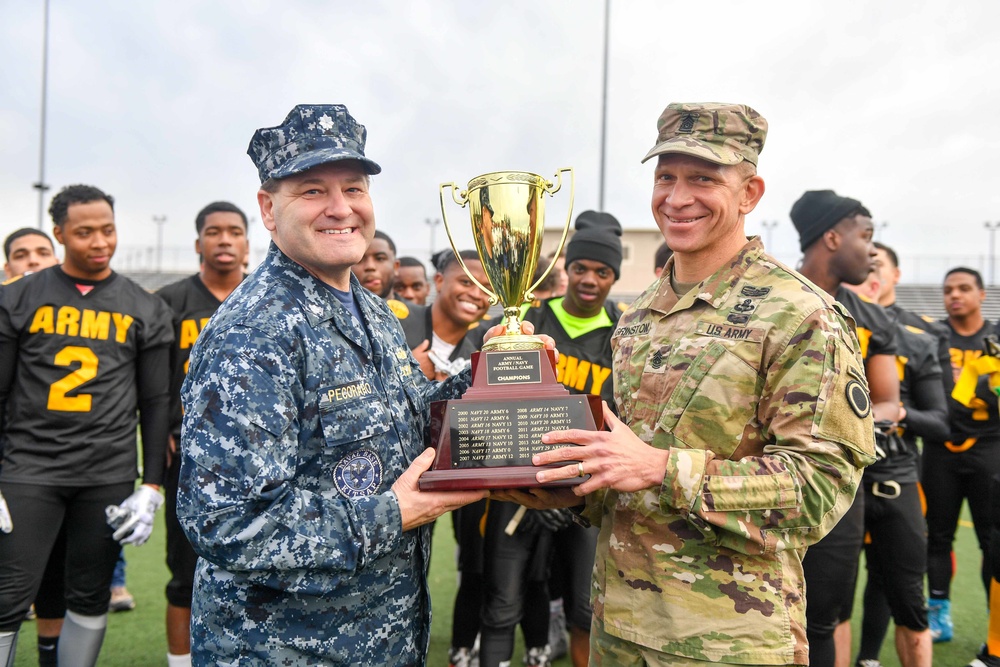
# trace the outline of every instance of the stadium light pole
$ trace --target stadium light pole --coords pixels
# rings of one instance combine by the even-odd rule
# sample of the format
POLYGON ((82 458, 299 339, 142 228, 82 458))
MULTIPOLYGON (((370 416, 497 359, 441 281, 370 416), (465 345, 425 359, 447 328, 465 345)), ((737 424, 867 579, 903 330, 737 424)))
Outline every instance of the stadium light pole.
POLYGON ((163 234, 163 227, 167 220, 167 216, 163 215, 154 215, 152 218, 153 223, 158 226, 157 241, 157 258, 156 265, 158 273, 162 272, 162 254, 163 242, 162 238, 163 234))
POLYGON ((889 226, 889 221, 884 221, 875 224, 875 241, 881 241, 881 235, 883 230, 889 226))
POLYGON ((430 229, 430 258, 432 265, 436 247, 435 244, 435 233, 437 225, 442 221, 438 219, 425 218, 425 223, 430 229))
POLYGON ((765 248, 769 253, 773 253, 773 248, 771 244, 772 240, 772 233, 779 223, 778 220, 765 221, 761 223, 765 230, 765 248))
POLYGON ((43 217, 45 192, 49 189, 49 185, 45 183, 45 157, 47 102, 48 41, 49 29, 49 0, 44 1, 43 36, 42 85, 40 129, 39 168, 38 180, 32 187, 38 191, 38 216, 37 225, 39 230, 43 230, 43 217))
POLYGON ((610 0, 605 0, 604 27, 603 60, 602 101, 601 132, 601 139, 599 173, 598 210, 604 213, 605 187, 606 139, 607 109, 608 74, 609 29, 610 13, 610 0))
POLYGON ((992 286, 995 284, 995 235, 998 228, 1000 228, 1000 221, 992 222, 992 223, 988 221, 983 224, 988 231, 990 240, 989 243, 989 285, 992 286))

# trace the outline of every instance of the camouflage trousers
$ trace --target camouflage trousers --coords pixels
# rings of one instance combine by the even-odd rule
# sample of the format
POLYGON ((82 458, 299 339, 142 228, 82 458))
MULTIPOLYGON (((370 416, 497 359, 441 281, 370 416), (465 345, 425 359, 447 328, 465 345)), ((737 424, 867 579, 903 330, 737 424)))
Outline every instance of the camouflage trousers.
MULTIPOLYGON (((714 663, 666 653, 615 637, 605 632, 603 622, 595 616, 592 621, 590 645, 590 667, 705 667, 714 663)), ((787 667, 805 667, 807 666, 790 665, 787 667)))

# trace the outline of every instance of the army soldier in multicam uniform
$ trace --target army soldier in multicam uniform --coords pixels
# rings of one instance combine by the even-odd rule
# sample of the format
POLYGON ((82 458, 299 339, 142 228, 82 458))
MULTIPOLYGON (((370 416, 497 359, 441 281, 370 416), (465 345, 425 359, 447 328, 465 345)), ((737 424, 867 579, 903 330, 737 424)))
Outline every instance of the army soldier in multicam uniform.
POLYGON ((849 316, 826 294, 766 254, 759 239, 744 237, 744 219, 765 192, 755 166, 766 135, 766 121, 749 106, 671 103, 660 117, 658 142, 645 159, 657 157, 652 212, 673 254, 661 276, 626 310, 613 337, 615 398, 621 420, 605 409, 608 432, 563 431, 544 435, 546 444, 576 443, 535 455, 535 465, 579 461, 537 473, 540 482, 590 475, 573 489, 508 492, 506 497, 538 506, 568 506, 587 496, 586 516, 600 525, 593 590, 592 665, 808 664, 801 557, 806 547, 823 537, 852 503, 864 466, 874 460, 874 432, 867 386, 849 316))
POLYGON ((314 665, 318 664, 417 665, 425 662, 429 636, 430 602, 426 578, 430 545, 428 524, 442 513, 484 497, 484 492, 420 492, 416 480, 433 461, 433 450, 424 448, 429 401, 456 397, 471 383, 468 370, 440 384, 428 380, 408 350, 398 322, 381 298, 363 289, 349 268, 361 259, 374 234, 374 218, 367 182, 381 168, 363 154, 366 131, 341 105, 299 105, 279 127, 258 130, 248 148, 262 182, 258 197, 263 222, 273 239, 266 261, 233 292, 201 333, 193 351, 183 391, 184 409, 178 516, 199 557, 192 611, 192 660, 194 664, 314 665))

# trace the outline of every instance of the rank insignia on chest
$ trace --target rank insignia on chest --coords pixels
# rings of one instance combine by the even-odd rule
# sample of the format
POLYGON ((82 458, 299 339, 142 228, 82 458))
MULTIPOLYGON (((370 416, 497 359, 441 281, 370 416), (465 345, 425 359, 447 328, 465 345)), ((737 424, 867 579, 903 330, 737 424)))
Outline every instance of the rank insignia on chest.
POLYGON ((378 456, 372 449, 363 448, 350 453, 339 461, 333 473, 334 483, 342 495, 351 498, 373 495, 380 487, 383 475, 383 466, 378 456))
POLYGON ((741 296, 752 298, 760 298, 768 295, 771 290, 771 287, 758 287, 750 285, 744 285, 740 292, 741 296))
POLYGON ((663 356, 660 350, 656 350, 650 355, 649 362, 650 367, 655 370, 659 370, 663 365, 663 356))

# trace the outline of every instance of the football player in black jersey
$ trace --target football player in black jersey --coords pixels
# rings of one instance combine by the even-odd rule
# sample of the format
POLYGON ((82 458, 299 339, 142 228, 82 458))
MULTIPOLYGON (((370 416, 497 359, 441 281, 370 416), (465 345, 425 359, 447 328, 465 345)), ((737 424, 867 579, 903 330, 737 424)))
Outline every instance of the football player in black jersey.
POLYGON ((0 474, 0 488, 7 501, 13 526, 10 533, 0 533, 0 664, 5 665, 12 656, 18 629, 38 588, 47 559, 61 527, 65 525, 68 544, 65 573, 67 611, 57 655, 62 667, 88 667, 95 664, 104 637, 112 574, 122 543, 142 544, 152 531, 153 513, 163 501, 157 488, 162 483, 169 416, 168 388, 162 379, 169 375, 170 315, 164 302, 109 268, 117 241, 112 198, 93 186, 74 185, 62 190, 51 203, 55 239, 65 247, 65 262, 6 285, 0 293, 0 441, 4 461, 0 474), (143 484, 137 488, 136 426, 141 425, 143 440, 143 484), (105 508, 112 511, 115 527, 108 526, 105 508))
MULTIPOLYGON (((806 192, 792 207, 791 217, 800 237, 800 246, 804 254, 800 272, 843 304, 854 318, 870 393, 870 408, 876 420, 896 426, 900 417, 899 382, 896 366, 896 337, 894 324, 880 306, 862 299, 843 287, 841 283, 858 284, 865 280, 874 267, 873 225, 870 212, 857 200, 840 196, 830 190, 806 192)), ((821 667, 834 666, 836 654, 850 655, 850 619, 853 607, 855 582, 864 536, 864 493, 858 493, 852 507, 824 539, 809 548, 803 561, 807 592, 807 629, 811 664, 821 667)), ((929 666, 930 641, 912 648, 921 653, 925 647, 929 666)), ((856 411, 869 406, 856 406, 856 411)))
MULTIPOLYGON (((439 254, 434 278, 436 297, 431 305, 424 306, 396 301, 388 302, 400 322, 408 345, 427 378, 442 380, 458 372, 470 363, 472 355, 481 347, 483 334, 479 324, 489 309, 488 298, 466 275, 451 249, 439 254)), ((457 667, 471 663, 474 645, 480 628, 480 611, 482 599, 483 541, 479 526, 487 507, 485 499, 452 511, 452 525, 457 547, 457 562, 460 578, 454 605, 451 647, 449 651, 449 664, 457 667)), ((489 283, 476 250, 464 250, 459 253, 473 276, 483 284, 489 283)))
MULTIPOLYGON (((557 364, 557 378, 571 393, 600 395, 610 406, 615 406, 612 373, 613 357, 611 339, 623 311, 607 297, 620 275, 622 258, 621 225, 613 215, 586 210, 577 217, 574 235, 566 246, 565 267, 568 282, 565 295, 545 300, 526 311, 524 318, 535 324, 535 332, 552 335, 560 352, 557 364)), ((599 531, 597 526, 586 527, 567 521, 568 526, 554 533, 552 540, 552 566, 549 580, 553 599, 561 598, 570 636, 569 653, 574 666, 587 665, 589 660, 592 611, 590 600, 591 579, 599 531)))
POLYGON ((168 652, 168 667, 190 666, 190 627, 193 580, 197 557, 177 521, 176 504, 180 459, 177 448, 180 438, 182 417, 180 391, 186 372, 191 349, 201 330, 224 300, 242 282, 244 262, 249 253, 247 219, 243 211, 232 203, 219 201, 209 204, 197 214, 195 224, 197 235, 194 251, 200 256, 200 269, 198 273, 163 288, 157 292, 172 309, 175 343, 171 349, 171 425, 164 490, 166 499, 165 512, 167 535, 167 563, 172 575, 165 590, 168 603, 166 619, 168 652))
MULTIPOLYGON (((65 528, 60 533, 52 550, 34 605, 36 612, 36 626, 40 667, 56 666, 56 652, 65 612, 65 601, 63 581, 63 568, 65 560, 65 528)), ((34 228, 22 228, 8 235, 4 241, 4 248, 6 260, 4 267, 5 276, 9 281, 58 264, 53 242, 46 233, 34 228)), ((2 496, 0 494, 0 524, 4 524, 4 516, 9 522, 9 514, 2 496)))
MULTIPOLYGON (((947 406, 938 359, 938 341, 933 334, 896 320, 897 356, 902 409, 898 430, 884 429, 880 438, 879 460, 866 469, 863 481, 866 538, 865 546, 868 575, 865 591, 861 644, 856 664, 860 666, 876 665, 891 614, 896 623, 895 642, 902 667, 930 663, 931 651, 924 588, 926 569, 926 529, 919 486, 920 456, 917 438, 940 440, 947 437, 947 406), (921 652, 907 651, 910 646, 920 647, 921 652)), ((863 298, 879 303, 884 285, 893 282, 883 277, 896 265, 882 260, 882 253, 876 253, 876 268, 864 283, 849 288, 863 298)))
MULTIPOLYGON (((988 375, 981 375, 969 407, 949 397, 950 437, 946 442, 926 440, 923 452, 923 486, 927 501, 928 549, 928 582, 931 629, 936 641, 948 641, 953 633, 950 610, 950 586, 952 575, 951 550, 963 500, 967 499, 979 545, 983 553, 982 580, 988 596, 990 577, 990 510, 989 499, 991 478, 1000 472, 1000 417, 996 395, 988 386, 988 375)), ((982 316, 981 306, 986 294, 979 272, 969 268, 959 267, 950 270, 945 277, 943 291, 951 359, 949 379, 957 381, 965 367, 974 364, 984 353, 984 337, 996 332, 995 327, 982 316)))

